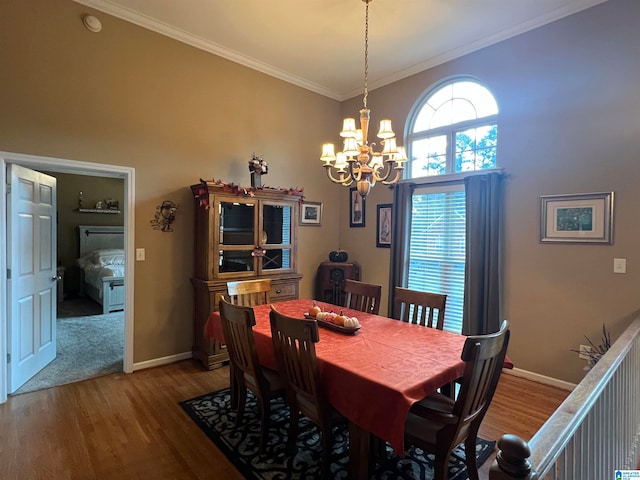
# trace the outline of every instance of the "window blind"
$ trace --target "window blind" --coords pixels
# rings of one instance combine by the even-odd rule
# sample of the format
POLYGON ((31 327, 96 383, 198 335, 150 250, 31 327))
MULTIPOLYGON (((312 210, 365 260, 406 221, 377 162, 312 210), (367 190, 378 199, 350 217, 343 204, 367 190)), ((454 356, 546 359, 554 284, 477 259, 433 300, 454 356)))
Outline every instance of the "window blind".
POLYGON ((464 292, 465 254, 465 219, 466 211, 464 185, 445 187, 424 187, 416 190, 412 197, 412 207, 409 242, 409 268, 407 287, 416 290, 447 294, 444 329, 458 333, 462 333, 462 323, 464 292))

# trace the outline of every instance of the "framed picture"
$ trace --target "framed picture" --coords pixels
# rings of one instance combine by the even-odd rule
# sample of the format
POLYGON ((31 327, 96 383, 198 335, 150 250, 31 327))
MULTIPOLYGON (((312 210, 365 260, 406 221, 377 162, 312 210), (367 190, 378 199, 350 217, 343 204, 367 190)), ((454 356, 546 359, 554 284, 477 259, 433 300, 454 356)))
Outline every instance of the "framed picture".
POLYGON ((377 235, 376 240, 376 246, 380 248, 390 248, 391 242, 391 225, 392 204, 379 204, 377 207, 377 216, 376 231, 377 235))
POLYGON ((111 199, 105 199, 105 201, 104 203, 107 209, 114 210, 118 210, 119 208, 119 202, 115 200, 111 199))
POLYGON ((322 203, 318 202, 312 202, 306 201, 301 204, 300 211, 300 218, 299 223, 300 225, 317 226, 321 226, 322 220, 322 203))
POLYGON ((614 192, 596 193, 541 196, 540 235, 540 243, 572 243, 613 244, 613 208, 614 192))
POLYGON ((361 197, 356 188, 357 187, 352 187, 349 189, 350 209, 350 227, 365 227, 365 199, 361 197))

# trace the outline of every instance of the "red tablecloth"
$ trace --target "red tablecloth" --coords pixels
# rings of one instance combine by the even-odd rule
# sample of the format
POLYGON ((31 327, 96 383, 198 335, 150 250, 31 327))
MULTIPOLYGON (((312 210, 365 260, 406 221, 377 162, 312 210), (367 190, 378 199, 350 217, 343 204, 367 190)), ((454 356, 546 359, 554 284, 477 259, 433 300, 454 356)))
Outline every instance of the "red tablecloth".
MULTIPOLYGON (((395 451, 401 454, 404 450, 404 427, 407 414, 412 404, 433 392, 439 387, 460 377, 465 369, 460 356, 466 337, 461 335, 397 321, 391 319, 318 302, 319 306, 327 311, 344 310, 345 314, 357 317, 363 327, 354 335, 348 335, 324 329, 320 329, 320 340, 316 346, 319 367, 325 393, 334 407, 356 425, 390 442, 395 451)), ((270 305, 254 307, 256 322, 254 334, 261 363, 269 367, 276 368, 271 337, 269 318, 270 305)), ((275 303, 277 310, 289 316, 301 318, 313 302, 307 299, 275 303)), ((218 312, 213 312, 205 327, 205 336, 224 341, 218 312)))

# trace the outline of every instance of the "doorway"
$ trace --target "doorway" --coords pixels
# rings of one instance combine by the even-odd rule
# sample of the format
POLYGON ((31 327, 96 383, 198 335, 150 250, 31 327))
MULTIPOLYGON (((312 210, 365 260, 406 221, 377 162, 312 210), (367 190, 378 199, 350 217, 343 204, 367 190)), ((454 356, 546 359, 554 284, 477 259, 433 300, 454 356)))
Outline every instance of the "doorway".
MULTIPOLYGON (((134 247, 134 224, 135 170, 131 168, 111 165, 82 162, 65 159, 27 155, 8 152, 0 152, 0 159, 1 167, 0 173, 2 194, 0 198, 0 239, 3 245, 7 245, 6 188, 6 167, 10 162, 36 170, 112 178, 121 178, 124 182, 124 203, 121 208, 124 214, 125 246, 125 297, 124 320, 124 346, 123 369, 125 373, 131 373, 133 369, 133 321, 134 247)), ((4 306, 0 311, 0 403, 6 402, 8 394, 8 360, 7 311, 4 306)), ((7 306, 7 280, 6 275, 0 275, 0 305, 7 306)), ((0 249, 0 270, 7 271, 7 254, 6 249, 0 249)))

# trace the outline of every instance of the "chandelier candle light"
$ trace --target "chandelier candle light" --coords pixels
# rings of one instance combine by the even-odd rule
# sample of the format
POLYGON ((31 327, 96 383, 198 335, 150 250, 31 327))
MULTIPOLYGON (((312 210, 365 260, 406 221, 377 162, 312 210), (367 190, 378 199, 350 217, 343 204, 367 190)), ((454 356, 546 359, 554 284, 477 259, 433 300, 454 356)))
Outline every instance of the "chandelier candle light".
POLYGON ((375 142, 368 144, 368 132, 370 116, 370 111, 367 107, 368 85, 368 32, 369 4, 374 0, 361 0, 366 4, 365 27, 364 84, 363 109, 360 110, 360 129, 356 129, 354 118, 345 118, 340 135, 343 139, 344 147, 342 152, 335 154, 334 143, 323 144, 321 160, 329 178, 332 182, 348 186, 355 182, 360 195, 365 198, 377 181, 387 185, 396 183, 401 179, 404 163, 408 160, 404 147, 397 146, 395 135, 391 126, 391 120, 386 119, 380 121, 380 127, 377 137, 381 139, 382 149, 379 153, 374 151, 375 142))

